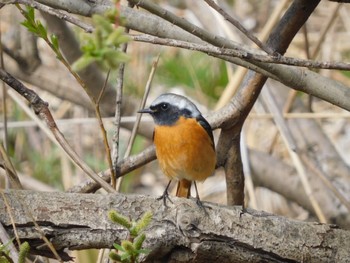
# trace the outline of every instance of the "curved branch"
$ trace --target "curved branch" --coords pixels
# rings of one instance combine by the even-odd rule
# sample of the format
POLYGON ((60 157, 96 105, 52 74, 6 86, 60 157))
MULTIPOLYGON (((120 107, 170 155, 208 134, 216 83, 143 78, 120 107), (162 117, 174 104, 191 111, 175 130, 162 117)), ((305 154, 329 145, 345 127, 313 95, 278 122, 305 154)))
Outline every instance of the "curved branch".
MULTIPOLYGON (((280 81, 287 86, 300 90, 336 105, 340 104, 339 106, 350 111, 350 102, 343 98, 346 98, 348 87, 336 81, 332 80, 310 71, 282 65, 278 65, 250 60, 246 61, 239 58, 224 56, 217 56, 217 57, 248 68, 280 81), (335 92, 330 92, 328 87, 332 87, 335 92), (319 83, 327 83, 327 85, 319 86, 319 83), (303 81, 300 84, 299 80, 303 81)), ((221 38, 215 40, 216 36, 202 29, 195 27, 190 23, 177 17, 175 21, 179 23, 181 20, 181 25, 190 30, 195 30, 195 32, 188 32, 165 20, 159 17, 126 7, 121 7, 121 13, 126 19, 126 26, 131 29, 149 34, 156 35, 163 38, 170 38, 185 41, 192 43, 201 44, 206 43, 191 33, 196 33, 199 37, 204 35, 213 43, 219 45, 219 47, 243 48, 247 50, 251 50, 242 44, 238 45, 231 41, 221 38)), ((97 4, 93 4, 85 1, 72 1, 68 4, 63 1, 40 0, 35 2, 37 2, 78 14, 88 16, 94 13, 99 13, 104 11, 110 7, 109 1, 102 1, 97 4)), ((289 58, 283 57, 274 59, 278 61, 291 62, 289 58)), ((310 61, 301 62, 296 63, 305 66, 310 66, 310 61)), ((321 63, 317 66, 323 67, 327 67, 331 65, 326 62, 322 62, 326 64, 321 63)), ((27 0, 20 0, 18 1, 4 1, 7 3, 22 2, 27 0)), ((346 62, 344 65, 338 64, 343 68, 348 68, 346 62)), ((159 11, 170 13, 163 9, 160 9, 159 11)), ((221 124, 215 123, 214 126, 217 127, 221 124)), ((275 39, 269 42, 274 43, 275 39)), ((174 19, 172 15, 169 19, 174 19)), ((272 57, 268 60, 274 60, 272 57)), ((280 31, 277 35, 281 35, 280 31)))

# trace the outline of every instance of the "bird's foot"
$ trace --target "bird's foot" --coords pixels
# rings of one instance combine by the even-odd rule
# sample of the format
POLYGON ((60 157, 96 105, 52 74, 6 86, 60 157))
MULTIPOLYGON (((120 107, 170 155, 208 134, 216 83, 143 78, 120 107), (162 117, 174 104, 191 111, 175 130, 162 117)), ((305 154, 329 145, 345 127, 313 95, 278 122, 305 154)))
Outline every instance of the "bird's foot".
POLYGON ((166 199, 167 199, 172 203, 173 203, 169 196, 167 189, 161 196, 156 199, 159 200, 163 200, 163 203, 165 207, 168 207, 166 203, 166 199))
POLYGON ((239 217, 241 218, 242 215, 246 213, 248 213, 248 212, 245 206, 243 205, 242 204, 242 208, 240 212, 239 217))
POLYGON ((207 214, 208 216, 207 208, 209 208, 209 206, 205 206, 199 198, 197 195, 196 199, 196 203, 199 208, 204 210, 205 214, 207 214))

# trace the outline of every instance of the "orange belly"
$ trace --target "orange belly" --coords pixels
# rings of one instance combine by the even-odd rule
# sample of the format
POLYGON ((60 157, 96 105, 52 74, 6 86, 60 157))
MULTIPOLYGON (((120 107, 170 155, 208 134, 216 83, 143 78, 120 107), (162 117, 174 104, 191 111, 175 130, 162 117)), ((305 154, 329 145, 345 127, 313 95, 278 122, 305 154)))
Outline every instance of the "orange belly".
POLYGON ((216 163, 216 157, 213 142, 202 126, 194 119, 181 117, 176 124, 172 126, 155 126, 154 141, 156 148, 156 153, 162 172, 171 179, 186 179, 191 181, 195 180, 202 181, 211 175, 214 171, 216 163))

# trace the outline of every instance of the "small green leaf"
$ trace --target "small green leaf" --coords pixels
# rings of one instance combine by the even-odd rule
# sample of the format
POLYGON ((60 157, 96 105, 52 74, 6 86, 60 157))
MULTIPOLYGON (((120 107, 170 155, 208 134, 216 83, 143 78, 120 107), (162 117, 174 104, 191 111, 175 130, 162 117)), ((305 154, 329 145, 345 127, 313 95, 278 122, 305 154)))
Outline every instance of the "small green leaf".
POLYGON ((21 23, 25 28, 26 26, 27 30, 35 34, 37 34, 37 29, 35 27, 34 28, 32 24, 26 20, 21 23))
POLYGON ((84 55, 81 57, 72 64, 72 69, 75 71, 79 71, 85 68, 95 61, 97 59, 93 57, 88 55, 84 55))
POLYGON ((152 219, 153 215, 149 210, 148 212, 144 213, 144 214, 140 220, 138 220, 135 226, 137 233, 139 233, 143 230, 148 226, 152 219))
POLYGON ((35 20, 35 11, 33 7, 29 6, 27 6, 26 10, 27 10, 26 14, 28 19, 32 21, 33 23, 35 20))
POLYGON ((113 31, 113 27, 112 25, 107 19, 100 15, 96 14, 92 16, 93 21, 96 25, 97 26, 101 29, 101 32, 109 34, 113 31))
POLYGON ((121 261, 121 259, 120 255, 114 252, 115 251, 110 251, 109 256, 110 259, 114 261, 121 261))
POLYGON ((127 253, 125 253, 121 255, 121 261, 124 262, 130 262, 131 255, 127 253))
POLYGON ((19 254, 18 263, 25 263, 26 256, 27 256, 30 250, 30 247, 28 242, 23 242, 25 243, 22 243, 19 250, 19 254))
POLYGON ((125 249, 120 245, 116 243, 113 244, 113 245, 116 250, 120 251, 125 252, 125 249))
POLYGON ((38 35, 42 38, 46 40, 47 39, 48 39, 47 35, 47 31, 45 27, 43 26, 39 20, 36 21, 37 25, 38 35))
POLYGON ((133 245, 133 243, 131 243, 131 242, 127 240, 123 240, 121 243, 122 247, 124 248, 127 253, 134 255, 135 253, 135 249, 133 245))
POLYGON ((140 250, 142 246, 145 239, 146 239, 146 236, 143 232, 142 234, 136 237, 133 242, 134 246, 136 250, 140 250))
POLYGON ((58 38, 55 34, 53 34, 50 36, 51 42, 56 52, 59 51, 59 47, 58 38))
POLYGON ((114 43, 115 46, 120 46, 122 44, 129 42, 131 39, 129 36, 125 35, 121 35, 114 43))
POLYGON ((108 45, 115 45, 116 41, 117 43, 118 38, 120 38, 122 36, 123 32, 124 31, 118 30, 119 28, 118 29, 113 31, 107 38, 105 42, 107 46, 108 45))
POLYGON ((111 23, 115 23, 117 15, 118 16, 119 16, 119 12, 115 9, 111 8, 112 9, 108 9, 105 14, 105 16, 109 21, 111 23))
POLYGON ((112 222, 114 222, 119 224, 123 226, 128 229, 132 226, 131 222, 125 217, 121 215, 116 211, 115 210, 111 210, 110 212, 109 210, 108 216, 112 222))

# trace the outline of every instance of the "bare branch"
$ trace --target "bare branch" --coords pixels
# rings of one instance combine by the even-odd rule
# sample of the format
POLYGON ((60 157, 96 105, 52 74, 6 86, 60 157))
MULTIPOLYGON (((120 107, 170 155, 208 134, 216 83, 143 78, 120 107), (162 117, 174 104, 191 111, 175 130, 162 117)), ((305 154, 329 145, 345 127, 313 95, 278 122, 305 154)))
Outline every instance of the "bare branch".
MULTIPOLYGON (((110 248, 114 242, 118 242, 126 237, 126 230, 110 221, 107 214, 110 209, 115 209, 128 218, 137 219, 146 211, 153 211, 153 220, 145 232, 147 238, 145 242, 146 248, 152 249, 148 259, 166 262, 167 257, 179 261, 212 262, 219 259, 224 262, 305 262, 306 258, 310 262, 346 262, 350 255, 348 247, 350 240, 350 232, 338 229, 331 225, 296 221, 262 212, 250 210, 242 214, 240 207, 225 207, 208 203, 207 215, 196 205, 194 200, 173 197, 169 209, 164 208, 161 201, 156 201, 154 197, 135 195, 110 194, 104 195, 69 194, 56 192, 48 193, 25 191, 6 191, 5 195, 13 210, 14 219, 21 239, 26 239, 31 245, 31 253, 51 255, 46 246, 42 246, 43 242, 33 228, 31 219, 26 216, 21 203, 32 211, 36 211, 35 219, 52 242, 61 256, 67 260, 66 247, 72 250, 92 248, 110 248), (85 208, 77 210, 77 205, 85 208)), ((11 228, 8 214, 0 213, 0 220, 10 234, 11 228)), ((3 199, 0 199, 0 210, 4 211, 3 199)))
POLYGON ((259 47, 267 53, 271 55, 274 55, 274 51, 269 47, 265 45, 256 37, 250 32, 238 21, 231 16, 224 10, 212 0, 204 0, 207 4, 223 16, 223 18, 230 22, 232 24, 245 35, 259 47))
POLYGON ((90 25, 86 23, 81 20, 74 17, 65 12, 56 9, 43 4, 39 3, 39 1, 22 0, 18 0, 17 3, 26 5, 42 11, 50 15, 54 16, 63 21, 64 20, 81 28, 86 32, 90 33, 93 31, 93 27, 90 25))
POLYGON ((33 108, 34 112, 45 122, 50 129, 61 146, 65 151, 70 158, 85 172, 93 179, 101 185, 106 191, 110 192, 114 192, 114 189, 107 183, 98 176, 90 167, 85 164, 70 146, 65 139, 63 135, 59 130, 54 120, 48 107, 48 103, 44 102, 33 90, 27 88, 20 82, 5 71, 0 68, 0 78, 12 88, 15 90, 29 102, 33 108))
POLYGON ((277 64, 281 64, 300 67, 304 67, 320 69, 327 69, 350 70, 350 63, 338 62, 317 61, 290 57, 280 56, 274 56, 264 55, 257 51, 240 47, 234 49, 222 48, 206 44, 191 43, 179 40, 162 38, 152 36, 148 35, 133 35, 132 38, 136 41, 168 46, 178 47, 190 50, 199 51, 206 53, 212 56, 218 57, 227 61, 231 60, 225 56, 240 58, 247 61, 253 61, 277 64))

